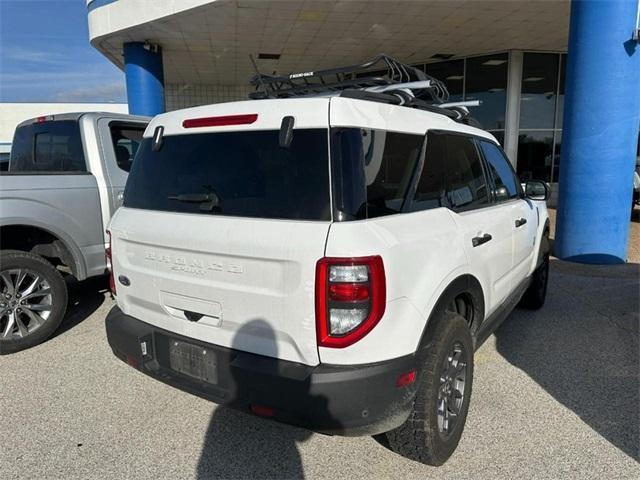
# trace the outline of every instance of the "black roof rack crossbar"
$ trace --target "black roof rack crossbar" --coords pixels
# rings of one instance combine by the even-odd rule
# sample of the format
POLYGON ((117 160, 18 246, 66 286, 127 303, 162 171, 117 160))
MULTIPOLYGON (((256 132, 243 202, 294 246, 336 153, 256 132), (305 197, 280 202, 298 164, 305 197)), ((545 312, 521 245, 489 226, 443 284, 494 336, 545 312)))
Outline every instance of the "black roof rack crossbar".
POLYGON ((280 98, 288 98, 304 96, 330 95, 346 89, 363 89, 388 85, 398 85, 400 89, 402 84, 416 82, 423 82, 424 87, 413 91, 413 95, 419 99, 428 95, 433 103, 442 103, 448 101, 448 93, 444 84, 417 68, 405 64, 390 56, 382 54, 369 61, 361 64, 315 71, 293 73, 284 76, 268 75, 257 73, 249 82, 257 89, 248 96, 253 99, 280 98))

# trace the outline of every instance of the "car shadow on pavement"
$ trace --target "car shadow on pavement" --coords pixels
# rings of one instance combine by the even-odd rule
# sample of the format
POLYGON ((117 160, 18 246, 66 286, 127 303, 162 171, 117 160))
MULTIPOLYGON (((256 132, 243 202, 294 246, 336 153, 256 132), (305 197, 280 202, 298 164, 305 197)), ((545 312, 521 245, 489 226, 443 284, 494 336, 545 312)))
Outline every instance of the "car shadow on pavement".
MULTIPOLYGON (((251 365, 244 364, 242 368, 235 368, 239 363, 247 361, 240 358, 232 359, 230 369, 229 403, 240 411, 218 405, 212 416, 205 437, 197 469, 197 479, 304 479, 304 471, 297 444, 308 439, 313 432, 249 414, 249 402, 267 402, 263 407, 271 407, 287 403, 289 394, 300 405, 305 405, 317 415, 324 414, 332 428, 340 429, 341 424, 330 418, 327 398, 309 393, 309 380, 293 380, 291 363, 284 367, 270 359, 279 357, 275 331, 266 321, 258 319, 247 323, 239 329, 234 338, 232 350, 246 351, 248 345, 259 345, 265 361, 254 358, 251 365), (268 403, 264 398, 273 398, 273 404, 268 403), (282 382, 282 377, 291 378, 286 382, 282 382), (280 386, 288 385, 287 392, 280 386)), ((280 414, 276 409, 276 416, 280 414)))
POLYGON ((74 328, 92 315, 105 301, 105 296, 109 290, 108 283, 108 277, 104 276, 99 276, 80 281, 73 279, 67 279, 68 297, 67 311, 61 324, 52 337, 56 337, 74 328))
POLYGON ((304 479, 304 473, 301 458, 296 444, 305 440, 310 436, 311 432, 257 417, 222 406, 218 406, 212 416, 208 427, 197 468, 197 478, 201 480, 218 479, 304 479))
POLYGON ((593 266, 579 265, 553 260, 547 302, 540 311, 517 310, 496 332, 497 350, 504 358, 527 374, 559 402, 571 410, 609 442, 634 459, 639 460, 640 429, 639 338, 639 318, 640 265, 593 266))

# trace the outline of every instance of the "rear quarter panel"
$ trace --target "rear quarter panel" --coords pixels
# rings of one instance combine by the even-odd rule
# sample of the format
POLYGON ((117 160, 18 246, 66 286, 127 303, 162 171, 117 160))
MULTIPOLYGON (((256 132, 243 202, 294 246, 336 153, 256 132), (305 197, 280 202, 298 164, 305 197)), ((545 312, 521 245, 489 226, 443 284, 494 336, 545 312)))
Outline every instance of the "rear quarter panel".
POLYGON ((2 174, 0 178, 0 226, 17 225, 28 225, 38 227, 51 232, 63 241, 74 257, 79 279, 104 273, 106 267, 102 231, 102 220, 96 180, 91 174, 71 175, 42 175, 2 174))
POLYGON ((456 224, 446 208, 383 217, 376 219, 332 224, 328 238, 325 256, 336 257, 379 255, 383 258, 385 270, 387 294, 386 310, 378 325, 360 341, 346 348, 319 348, 321 362, 335 364, 359 364, 376 362, 400 357, 415 352, 430 313, 440 295, 455 278, 469 272, 467 259, 456 224))

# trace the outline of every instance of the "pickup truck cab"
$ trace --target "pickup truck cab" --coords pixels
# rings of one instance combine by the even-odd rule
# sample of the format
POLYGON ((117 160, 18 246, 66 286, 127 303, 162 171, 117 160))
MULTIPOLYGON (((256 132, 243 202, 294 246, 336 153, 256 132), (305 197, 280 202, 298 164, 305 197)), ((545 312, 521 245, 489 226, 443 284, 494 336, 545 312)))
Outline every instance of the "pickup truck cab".
POLYGON ((61 273, 71 274, 79 280, 104 274, 107 268, 105 254, 106 237, 105 225, 122 202, 122 196, 132 160, 149 118, 109 113, 76 113, 44 116, 22 122, 15 131, 8 171, 0 175, 0 353, 8 353, 40 343, 53 333, 64 316, 67 298, 66 286, 61 273))

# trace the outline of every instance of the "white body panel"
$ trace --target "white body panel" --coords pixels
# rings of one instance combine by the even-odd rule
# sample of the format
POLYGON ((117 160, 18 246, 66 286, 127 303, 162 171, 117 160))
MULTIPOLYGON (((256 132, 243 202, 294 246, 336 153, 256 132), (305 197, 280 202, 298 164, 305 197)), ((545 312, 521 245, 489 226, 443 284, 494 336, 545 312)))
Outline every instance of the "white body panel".
POLYGON ((387 304, 384 315, 376 327, 365 337, 351 346, 342 349, 320 348, 320 358, 323 363, 342 364, 370 363, 395 358, 415 352, 429 314, 440 294, 454 278, 468 272, 466 256, 456 224, 447 209, 441 208, 408 214, 388 216, 370 220, 338 223, 332 224, 328 239, 326 253, 328 257, 381 255, 384 263, 387 288, 387 304))
POLYGON ((293 116, 295 120, 295 128, 326 128, 328 124, 328 108, 330 98, 312 98, 310 99, 288 99, 232 102, 191 108, 159 115, 150 122, 145 132, 144 137, 151 137, 157 126, 164 126, 164 135, 216 133, 221 133, 226 131, 265 130, 276 130, 280 128, 283 116, 293 116), (237 125, 191 128, 184 128, 182 124, 185 119, 194 119, 215 116, 243 115, 244 114, 258 114, 257 120, 253 123, 242 125, 237 125))
POLYGON ((503 203, 484 208, 458 213, 450 212, 460 229, 459 234, 462 238, 462 243, 468 259, 469 269, 482 285, 485 295, 485 316, 491 315, 506 298, 512 289, 512 231, 510 219, 503 203), (489 242, 473 247, 473 237, 481 237, 486 234, 490 234, 492 238, 489 242))
POLYGON ((218 345, 260 354, 277 352, 278 358, 313 365, 318 363, 315 327, 314 288, 316 261, 322 257, 329 223, 250 219, 233 217, 216 217, 120 208, 111 223, 114 276, 126 275, 132 284, 127 288, 118 283, 117 299, 119 307, 127 314, 163 329, 218 345), (269 329, 248 331, 241 328, 256 320, 267 324, 269 329), (207 315, 204 321, 192 322, 183 317, 185 311, 207 315))

